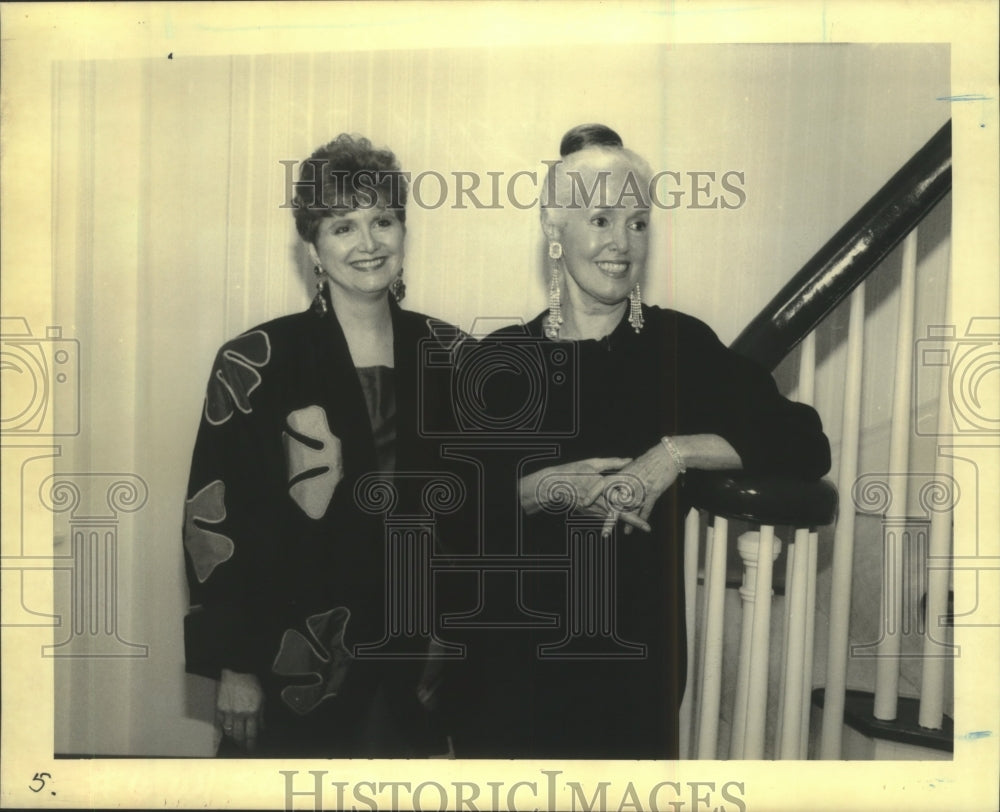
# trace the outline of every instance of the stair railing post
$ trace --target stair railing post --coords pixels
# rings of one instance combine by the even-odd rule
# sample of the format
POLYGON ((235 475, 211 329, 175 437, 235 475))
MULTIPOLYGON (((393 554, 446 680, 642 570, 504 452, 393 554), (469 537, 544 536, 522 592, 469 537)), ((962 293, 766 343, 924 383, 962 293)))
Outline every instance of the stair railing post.
MULTIPOLYGON (((827 668, 820 751, 822 759, 840 759, 845 702, 855 526, 856 517, 854 510, 841 510, 834 534, 827 668)), ((857 477, 864 338, 865 286, 863 282, 851 293, 838 485, 839 494, 849 494, 857 477)))

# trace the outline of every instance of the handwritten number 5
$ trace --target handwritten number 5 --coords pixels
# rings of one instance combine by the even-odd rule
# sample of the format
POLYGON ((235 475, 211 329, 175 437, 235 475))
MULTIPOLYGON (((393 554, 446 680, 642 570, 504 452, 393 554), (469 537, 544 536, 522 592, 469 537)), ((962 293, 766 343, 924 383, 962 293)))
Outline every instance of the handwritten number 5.
POLYGON ((38 782, 40 786, 36 787, 28 785, 30 790, 36 793, 41 791, 45 786, 46 780, 44 779, 53 777, 49 773, 45 772, 41 773, 35 773, 31 783, 38 782))

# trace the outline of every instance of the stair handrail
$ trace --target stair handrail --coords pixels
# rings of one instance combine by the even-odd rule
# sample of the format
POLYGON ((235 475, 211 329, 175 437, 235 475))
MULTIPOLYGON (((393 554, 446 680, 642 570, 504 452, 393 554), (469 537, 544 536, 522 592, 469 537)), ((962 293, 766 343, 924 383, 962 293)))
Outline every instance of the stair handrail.
POLYGON ((772 370, 864 279, 868 276, 895 247, 951 189, 952 140, 950 118, 913 157, 904 164, 816 253, 789 281, 733 341, 730 348, 772 370))

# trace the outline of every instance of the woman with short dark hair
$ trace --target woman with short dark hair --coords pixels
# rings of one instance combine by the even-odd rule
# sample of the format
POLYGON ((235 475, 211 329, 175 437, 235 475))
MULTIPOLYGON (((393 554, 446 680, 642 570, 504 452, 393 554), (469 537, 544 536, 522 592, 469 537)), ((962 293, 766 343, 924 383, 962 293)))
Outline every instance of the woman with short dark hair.
POLYGON ((364 474, 429 470, 435 454, 416 430, 420 343, 443 324, 401 308, 407 186, 393 153, 345 133, 319 149, 303 164, 294 204, 295 223, 316 271, 316 293, 310 309, 256 326, 221 347, 212 370, 192 463, 184 525, 184 544, 192 607, 185 621, 187 670, 219 680, 216 719, 224 742, 221 754, 320 757, 420 756, 446 749, 430 731, 421 688, 420 640, 407 659, 355 658, 355 645, 379 642, 386 630, 385 529, 381 518, 359 509, 354 488, 364 474))

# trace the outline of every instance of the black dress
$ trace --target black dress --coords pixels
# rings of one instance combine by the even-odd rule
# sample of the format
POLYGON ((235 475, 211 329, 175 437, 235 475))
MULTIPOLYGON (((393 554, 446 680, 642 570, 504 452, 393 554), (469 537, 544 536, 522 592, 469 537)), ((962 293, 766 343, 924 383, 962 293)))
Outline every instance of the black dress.
MULTIPOLYGON (((666 759, 678 756, 678 712, 683 693, 686 666, 682 526, 686 510, 682 488, 673 487, 662 496, 649 518, 653 533, 616 534, 612 545, 600 540, 600 523, 567 513, 517 517, 506 531, 518 534, 526 563, 520 570, 520 597, 527 618, 555 618, 555 624, 502 629, 478 628, 465 633, 469 656, 451 681, 456 753, 461 757, 666 759)), ((667 435, 718 434, 737 450, 745 470, 815 479, 829 470, 829 445, 814 409, 783 398, 767 372, 728 350, 702 321, 670 310, 644 306, 645 327, 637 335, 625 318, 609 336, 599 340, 555 343, 543 337, 544 312, 523 328, 507 328, 482 343, 535 341, 545 368, 539 446, 555 447, 555 454, 525 462, 523 472, 593 457, 637 457, 667 435)), ((484 401, 501 419, 518 414, 519 404, 539 396, 538 379, 513 369, 485 381, 484 401)))

